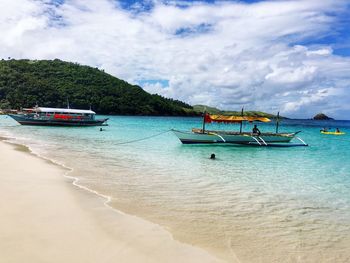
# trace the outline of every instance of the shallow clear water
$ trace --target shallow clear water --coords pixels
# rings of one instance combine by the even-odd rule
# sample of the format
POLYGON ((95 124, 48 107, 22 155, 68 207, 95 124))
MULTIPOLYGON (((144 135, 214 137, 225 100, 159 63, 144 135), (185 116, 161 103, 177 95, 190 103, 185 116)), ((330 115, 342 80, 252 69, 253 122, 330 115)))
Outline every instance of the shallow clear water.
MULTIPOLYGON (((183 130, 201 126, 201 118, 159 117, 110 117, 109 126, 101 133, 98 127, 68 128, 19 126, 8 117, 0 116, 0 135, 16 137, 18 142, 28 145, 36 152, 74 168, 72 175, 81 179, 80 183, 112 197, 111 205, 125 212, 143 217, 168 229, 176 239, 204 248, 230 262, 237 258, 243 262, 350 262, 350 121, 336 121, 320 122, 308 120, 285 120, 279 131, 303 131, 299 134, 311 147, 279 148, 270 148, 199 145, 182 145, 173 133, 167 132, 147 140, 126 144, 122 143, 164 132, 172 128, 183 130), (319 129, 325 127, 339 128, 347 133, 343 136, 321 135, 319 129), (217 160, 209 160, 210 153, 216 153, 217 160)), ((258 124, 262 131, 274 131, 274 124, 258 124)), ((213 125, 214 129, 227 128, 239 130, 238 125, 213 125)), ((252 126, 248 124, 243 128, 250 131, 252 126)))

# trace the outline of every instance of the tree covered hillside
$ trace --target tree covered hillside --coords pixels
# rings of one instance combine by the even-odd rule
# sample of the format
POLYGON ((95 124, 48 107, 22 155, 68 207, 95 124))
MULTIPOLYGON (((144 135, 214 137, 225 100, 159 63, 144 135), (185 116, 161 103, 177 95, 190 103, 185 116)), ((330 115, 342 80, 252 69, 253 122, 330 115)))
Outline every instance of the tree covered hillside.
POLYGON ((22 107, 33 107, 37 102, 39 106, 54 107, 66 107, 68 98, 71 108, 88 109, 91 104, 92 109, 101 114, 142 115, 194 115, 195 113, 190 105, 179 101, 165 98, 158 95, 151 95, 138 86, 129 84, 98 69, 87 66, 83 66, 75 63, 65 62, 57 59, 53 60, 12 60, 0 60, 0 108, 9 108, 18 109, 22 107))

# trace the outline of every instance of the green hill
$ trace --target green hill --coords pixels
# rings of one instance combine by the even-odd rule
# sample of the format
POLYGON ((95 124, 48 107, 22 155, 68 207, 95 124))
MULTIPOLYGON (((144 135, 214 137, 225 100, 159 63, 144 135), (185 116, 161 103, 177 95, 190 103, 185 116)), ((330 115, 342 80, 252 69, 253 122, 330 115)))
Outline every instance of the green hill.
POLYGON ((205 111, 211 114, 222 114, 222 111, 216 108, 207 106, 205 105, 194 105, 193 108, 193 110, 199 113, 203 113, 205 111))
MULTIPOLYGON (((199 113, 204 112, 204 110, 209 113, 212 114, 232 115, 240 116, 241 115, 241 111, 225 111, 212 107, 211 107, 204 105, 194 105, 193 108, 193 110, 198 112, 199 113)), ((261 117, 265 117, 270 118, 272 119, 277 117, 276 115, 263 112, 259 111, 244 111, 244 116, 261 117)), ((286 117, 282 117, 280 118, 284 118, 286 117)))
POLYGON ((326 115, 322 113, 320 113, 316 114, 313 118, 315 120, 334 120, 334 119, 329 117, 326 115))
POLYGON ((112 76, 98 69, 87 66, 83 66, 76 63, 65 62, 57 59, 53 60, 12 60, 0 60, 0 108, 9 108, 18 109, 22 107, 32 107, 37 104, 43 107, 66 107, 68 98, 72 108, 88 109, 91 104, 92 109, 101 114, 142 115, 164 115, 175 116, 196 115, 191 106, 180 101, 165 98, 158 95, 151 95, 138 86, 130 84, 122 80, 112 76))

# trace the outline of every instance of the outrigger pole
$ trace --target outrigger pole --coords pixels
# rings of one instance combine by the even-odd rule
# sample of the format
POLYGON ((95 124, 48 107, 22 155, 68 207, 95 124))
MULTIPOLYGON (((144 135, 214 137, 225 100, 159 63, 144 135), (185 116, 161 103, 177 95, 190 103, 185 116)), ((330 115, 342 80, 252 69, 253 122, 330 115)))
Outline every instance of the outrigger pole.
MULTIPOLYGON (((240 124, 240 133, 242 133, 242 129, 243 121, 241 121, 240 124)), ((243 114, 244 108, 245 107, 242 107, 241 114, 242 118, 244 114, 244 112, 243 114)))
POLYGON ((279 125, 279 112, 277 113, 276 124, 276 133, 278 133, 279 125))

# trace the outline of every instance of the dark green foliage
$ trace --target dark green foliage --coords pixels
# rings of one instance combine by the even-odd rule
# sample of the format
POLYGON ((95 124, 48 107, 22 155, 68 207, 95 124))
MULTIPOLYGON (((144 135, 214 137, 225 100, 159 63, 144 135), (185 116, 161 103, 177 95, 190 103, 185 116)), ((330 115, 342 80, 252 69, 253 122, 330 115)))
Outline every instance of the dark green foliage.
POLYGON ((180 115, 180 116, 196 114, 190 105, 173 99, 168 99, 158 95, 152 95, 144 91, 141 87, 133 85, 112 76, 98 69, 87 66, 83 66, 76 63, 70 63, 56 59, 52 61, 50 60, 4 60, 0 61, 0 108, 10 107, 14 109, 18 109, 22 107, 32 107, 37 104, 43 107, 66 107, 68 98, 71 108, 88 109, 91 104, 92 109, 101 114, 142 115, 180 115))

